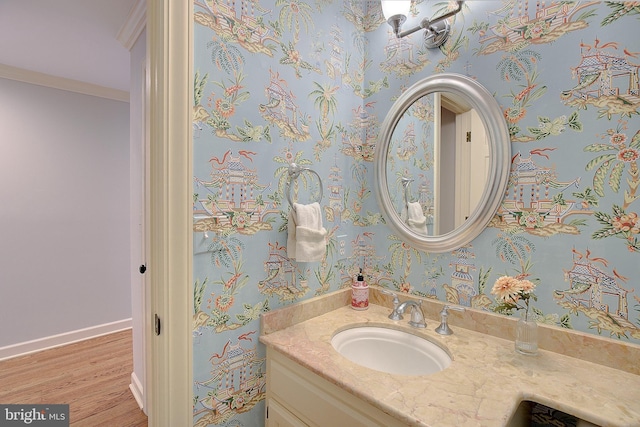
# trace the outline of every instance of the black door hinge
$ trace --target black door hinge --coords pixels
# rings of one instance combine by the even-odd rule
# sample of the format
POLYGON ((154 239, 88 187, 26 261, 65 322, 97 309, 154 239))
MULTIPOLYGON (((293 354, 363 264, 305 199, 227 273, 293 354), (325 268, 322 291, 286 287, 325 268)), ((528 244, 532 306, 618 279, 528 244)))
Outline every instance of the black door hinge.
POLYGON ((139 271, 142 275, 143 274, 145 273, 147 268, 145 264, 143 264, 139 266, 139 271))

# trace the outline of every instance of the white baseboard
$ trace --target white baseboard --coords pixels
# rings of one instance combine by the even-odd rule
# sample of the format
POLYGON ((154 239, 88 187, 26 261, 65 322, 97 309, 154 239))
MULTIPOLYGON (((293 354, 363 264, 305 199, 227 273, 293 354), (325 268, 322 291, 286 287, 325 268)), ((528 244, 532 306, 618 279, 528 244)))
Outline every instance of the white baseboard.
POLYGON ((144 390, 142 385, 136 374, 132 372, 131 377, 131 382, 129 387, 137 403, 141 410, 146 413, 146 409, 144 403, 144 390))
POLYGON ((0 347, 0 361, 16 357, 73 343, 132 328, 132 318, 122 320, 55 335, 2 347, 0 347))

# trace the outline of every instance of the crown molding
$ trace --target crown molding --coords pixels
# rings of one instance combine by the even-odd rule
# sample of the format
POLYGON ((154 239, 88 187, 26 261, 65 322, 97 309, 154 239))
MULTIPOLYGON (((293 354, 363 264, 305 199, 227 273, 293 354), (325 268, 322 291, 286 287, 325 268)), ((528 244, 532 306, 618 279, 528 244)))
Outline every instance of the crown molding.
POLYGON ((133 7, 132 7, 126 20, 119 31, 116 38, 123 46, 129 50, 131 50, 136 41, 146 26, 146 0, 137 0, 133 7))
POLYGON ((42 86, 74 92, 124 102, 129 102, 129 92, 84 82, 50 75, 43 73, 15 67, 3 64, 0 64, 0 78, 4 78, 42 86))

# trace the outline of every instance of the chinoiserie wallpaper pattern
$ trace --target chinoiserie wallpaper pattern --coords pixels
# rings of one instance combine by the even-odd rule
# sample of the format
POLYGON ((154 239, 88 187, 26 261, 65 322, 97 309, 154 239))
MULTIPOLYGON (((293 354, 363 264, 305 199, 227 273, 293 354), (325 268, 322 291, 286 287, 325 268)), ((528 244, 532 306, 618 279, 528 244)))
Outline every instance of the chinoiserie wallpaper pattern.
MULTIPOLYGON (((393 37, 376 0, 194 0, 193 201, 194 229, 193 306, 194 386, 193 413, 195 426, 263 426, 265 385, 265 348, 258 342, 260 313, 348 286, 361 267, 367 280, 399 292, 430 297, 494 312, 499 305, 489 291, 500 275, 523 276, 537 284, 533 310, 539 321, 636 344, 640 343, 640 171, 639 69, 640 65, 640 2, 468 1, 452 23, 452 34, 442 48, 426 49, 421 31, 403 40, 393 37), (426 76, 447 71, 474 78, 495 95, 508 125, 512 151, 509 185, 498 212, 486 230, 467 246, 442 255, 420 252, 401 242, 384 223, 373 190, 373 154, 381 122, 399 93, 426 76), (326 253, 322 261, 303 263, 287 258, 288 197, 305 205, 320 199, 323 225, 326 230, 326 253), (318 173, 302 172, 288 188, 288 168, 292 162, 318 173)), ((455 6, 455 2, 414 0, 406 26, 455 6)), ((425 142, 430 113, 426 104, 423 122, 405 135, 406 158, 425 142)), ((413 165, 424 178, 432 175, 430 159, 413 156, 413 165)))

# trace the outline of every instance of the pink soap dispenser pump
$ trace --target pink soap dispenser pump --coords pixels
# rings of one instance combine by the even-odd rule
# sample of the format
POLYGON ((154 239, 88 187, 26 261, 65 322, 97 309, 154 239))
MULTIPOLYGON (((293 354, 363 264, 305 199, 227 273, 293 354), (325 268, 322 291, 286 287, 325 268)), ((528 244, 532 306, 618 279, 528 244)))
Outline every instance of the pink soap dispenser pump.
POLYGON ((358 310, 364 310, 368 309, 369 301, 369 289, 368 285, 364 280, 362 272, 362 268, 360 268, 360 272, 358 276, 356 281, 352 283, 352 295, 351 308, 358 310))

